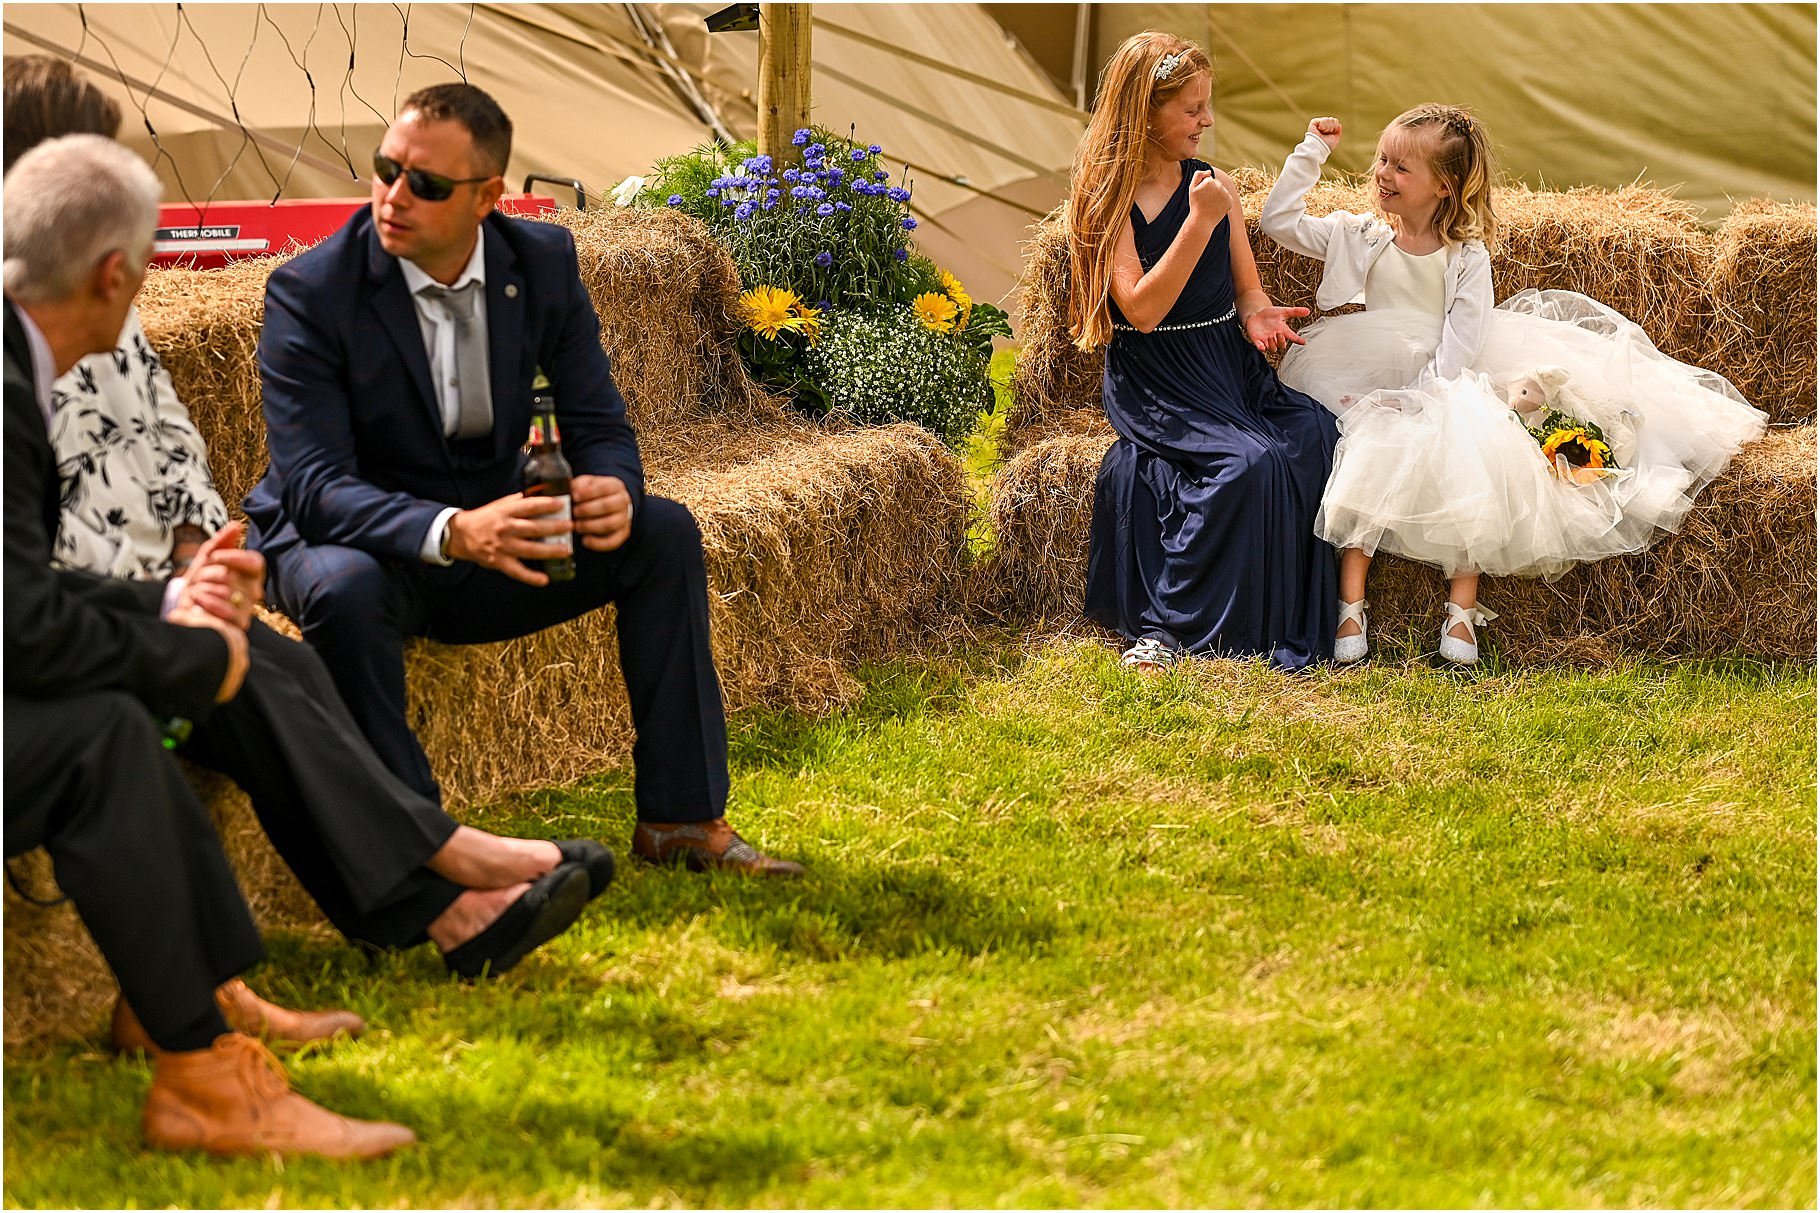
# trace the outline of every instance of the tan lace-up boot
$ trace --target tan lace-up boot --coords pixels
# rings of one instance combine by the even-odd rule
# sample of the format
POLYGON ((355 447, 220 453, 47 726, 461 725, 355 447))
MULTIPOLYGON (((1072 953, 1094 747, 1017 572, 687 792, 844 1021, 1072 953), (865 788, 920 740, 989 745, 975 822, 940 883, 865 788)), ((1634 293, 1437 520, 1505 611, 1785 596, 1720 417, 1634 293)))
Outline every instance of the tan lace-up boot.
MULTIPOLYGON (((357 1037, 365 1028, 361 1017, 347 1010, 301 1011, 289 1009, 262 998, 237 977, 217 988, 214 997, 230 1029, 257 1038, 273 1048, 293 1048, 342 1035, 357 1037)), ((116 1001, 112 1025, 113 1045, 122 1052, 143 1052, 150 1056, 160 1052, 123 997, 116 1001)))
POLYGON ((279 1061, 256 1040, 239 1032, 219 1036, 207 1050, 157 1053, 153 1080, 144 1109, 143 1124, 145 1140, 153 1149, 200 1150, 219 1155, 273 1154, 282 1156, 313 1155, 337 1160, 376 1158, 417 1140, 412 1130, 397 1124, 353 1119, 328 1111, 293 1091, 279 1061))

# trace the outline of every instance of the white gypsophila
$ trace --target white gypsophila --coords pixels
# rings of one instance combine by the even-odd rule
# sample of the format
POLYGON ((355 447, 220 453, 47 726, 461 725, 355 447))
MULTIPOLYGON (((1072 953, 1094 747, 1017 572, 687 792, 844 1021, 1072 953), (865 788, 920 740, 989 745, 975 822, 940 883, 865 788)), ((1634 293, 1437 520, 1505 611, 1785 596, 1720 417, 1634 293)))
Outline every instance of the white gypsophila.
POLYGON ((836 410, 868 425, 906 420, 926 427, 951 443, 960 440, 991 401, 986 361, 953 335, 926 329, 906 307, 866 310, 839 309, 824 316, 820 341, 807 354, 808 370, 836 410))
POLYGON ((637 175, 633 175, 626 178, 617 185, 611 193, 616 206, 625 207, 632 205, 634 200, 647 184, 647 178, 637 175))

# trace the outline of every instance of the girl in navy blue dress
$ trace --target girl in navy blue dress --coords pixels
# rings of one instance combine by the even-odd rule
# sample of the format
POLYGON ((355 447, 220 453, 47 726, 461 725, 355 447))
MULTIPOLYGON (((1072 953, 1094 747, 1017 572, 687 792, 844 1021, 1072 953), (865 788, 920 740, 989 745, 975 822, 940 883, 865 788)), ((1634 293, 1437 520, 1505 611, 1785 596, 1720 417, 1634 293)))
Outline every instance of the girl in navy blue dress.
POLYGON ((1336 440, 1335 420, 1314 399, 1281 385, 1262 353, 1302 341, 1285 323, 1308 309, 1273 306, 1261 285, 1235 188, 1226 175, 1195 158, 1202 133, 1211 125, 1211 63, 1198 47, 1170 35, 1149 31, 1126 40, 1105 68, 1095 112, 1076 157, 1068 214, 1073 285, 1069 313, 1071 332, 1080 349, 1107 348, 1102 403, 1118 438, 1102 462, 1096 485, 1086 597, 1086 614, 1126 636, 1125 664, 1150 671, 1165 668, 1185 654, 1260 657, 1283 669, 1301 669, 1331 656, 1337 612, 1336 554, 1313 531, 1336 440))

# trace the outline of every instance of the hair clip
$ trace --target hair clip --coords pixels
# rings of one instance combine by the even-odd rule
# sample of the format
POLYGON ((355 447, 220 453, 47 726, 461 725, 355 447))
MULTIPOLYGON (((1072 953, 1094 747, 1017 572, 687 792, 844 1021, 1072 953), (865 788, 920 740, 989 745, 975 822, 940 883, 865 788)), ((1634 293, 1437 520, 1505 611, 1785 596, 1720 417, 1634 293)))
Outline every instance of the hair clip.
POLYGON ((1168 54, 1159 61, 1154 73, 1154 80, 1160 82, 1167 78, 1185 56, 1186 51, 1168 54))

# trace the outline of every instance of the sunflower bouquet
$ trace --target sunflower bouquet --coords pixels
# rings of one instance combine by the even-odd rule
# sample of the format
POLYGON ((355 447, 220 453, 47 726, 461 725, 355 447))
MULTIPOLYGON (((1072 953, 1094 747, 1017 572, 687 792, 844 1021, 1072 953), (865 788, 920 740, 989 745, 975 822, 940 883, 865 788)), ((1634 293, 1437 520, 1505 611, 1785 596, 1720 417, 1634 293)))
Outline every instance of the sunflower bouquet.
POLYGON ((1576 418, 1557 409, 1545 410, 1536 423, 1526 428, 1539 445, 1543 456, 1556 476, 1575 484, 1590 484, 1618 472, 1620 467, 1601 428, 1596 424, 1576 418))

